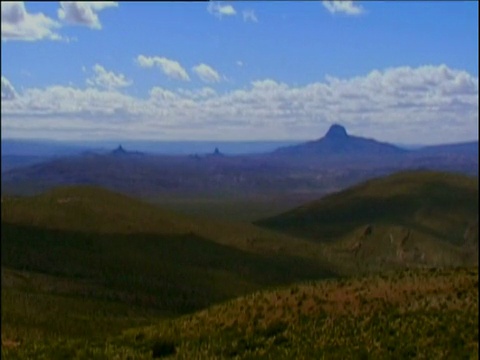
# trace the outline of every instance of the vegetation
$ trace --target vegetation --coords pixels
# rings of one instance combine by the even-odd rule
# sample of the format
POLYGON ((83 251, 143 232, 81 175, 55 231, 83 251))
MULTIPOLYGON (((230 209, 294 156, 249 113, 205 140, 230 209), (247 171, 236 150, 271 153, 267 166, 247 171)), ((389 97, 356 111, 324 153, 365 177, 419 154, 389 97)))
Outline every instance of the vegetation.
POLYGON ((59 339, 25 342, 17 346, 2 346, 2 355, 28 359, 33 354, 39 358, 59 358, 64 355, 74 359, 147 359, 171 356, 177 359, 214 359, 219 358, 256 359, 328 358, 332 359, 355 358, 478 358, 478 268, 459 268, 452 269, 409 270, 374 276, 304 283, 289 287, 254 293, 248 296, 221 304, 197 313, 170 320, 162 320, 154 325, 126 330, 123 334, 109 337, 106 341, 59 339))
POLYGON ((257 224, 289 234, 327 245, 325 249, 329 258, 335 258, 351 265, 349 272, 358 271, 378 271, 387 268, 402 268, 406 266, 455 266, 478 264, 478 179, 455 174, 411 171, 369 181, 274 217, 259 221, 257 224))
POLYGON ((161 358, 194 359, 391 358, 478 358, 478 180, 453 174, 411 172, 371 181, 259 223, 270 228, 229 220, 176 214, 147 203, 99 188, 82 186, 59 188, 37 196, 21 198, 2 197, 1 249, 2 253, 2 357, 9 359, 142 359, 161 358))

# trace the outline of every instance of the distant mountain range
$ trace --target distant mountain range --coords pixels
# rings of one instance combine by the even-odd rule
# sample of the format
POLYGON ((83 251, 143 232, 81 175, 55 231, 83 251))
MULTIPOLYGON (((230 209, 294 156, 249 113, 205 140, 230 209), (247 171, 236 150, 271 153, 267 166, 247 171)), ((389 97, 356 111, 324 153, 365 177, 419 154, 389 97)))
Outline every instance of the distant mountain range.
POLYGON ((218 147, 213 147, 210 153, 183 155, 157 155, 127 150, 121 145, 112 151, 84 151, 77 155, 51 158, 42 162, 36 159, 12 159, 2 174, 2 193, 34 193, 60 185, 84 184, 101 186, 133 195, 154 196, 161 194, 178 194, 191 196, 230 195, 237 196, 274 194, 281 196, 288 194, 311 194, 315 196, 339 190, 370 178, 390 174, 399 170, 418 169, 455 172, 478 176, 478 142, 424 147, 416 150, 406 150, 394 145, 370 139, 349 135, 342 125, 333 125, 323 138, 291 146, 281 147, 269 153, 241 155, 227 155, 218 147), (15 161, 27 165, 22 167, 15 167, 15 161))
POLYGON ((422 147, 416 151, 423 155, 439 156, 440 155, 463 155, 465 156, 474 155, 478 158, 478 148, 479 144, 478 141, 473 141, 469 142, 453 144, 438 145, 422 147))

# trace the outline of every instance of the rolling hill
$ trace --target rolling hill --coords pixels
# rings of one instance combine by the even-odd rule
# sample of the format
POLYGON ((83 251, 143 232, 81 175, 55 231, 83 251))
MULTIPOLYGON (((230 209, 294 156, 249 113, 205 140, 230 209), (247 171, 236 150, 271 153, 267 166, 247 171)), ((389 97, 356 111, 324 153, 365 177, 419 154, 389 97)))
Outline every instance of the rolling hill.
POLYGON ((9 358, 150 358, 177 354, 177 358, 316 358, 328 353, 331 358, 345 358, 361 352, 364 357, 386 357, 398 351, 425 357, 426 343, 434 355, 447 351, 456 356, 479 353, 477 337, 471 330, 479 326, 472 314, 478 310, 478 293, 473 281, 478 280, 478 179, 455 174, 426 172, 404 172, 370 181, 258 223, 262 226, 207 218, 181 215, 115 192, 92 186, 61 187, 33 197, 2 197, 1 249, 2 263, 2 356, 9 358), (350 278, 351 274, 372 273, 368 278, 350 278), (460 266, 476 266, 468 269, 451 269, 460 266), (406 269, 396 274, 388 271, 406 269), (311 283, 320 279, 329 281, 311 283))
POLYGON ((95 187, 68 187, 54 190, 34 197, 14 198, 2 197, 2 268, 25 271, 79 280, 103 289, 95 292, 99 297, 153 308, 166 313, 183 313, 204 307, 217 301, 246 293, 264 287, 306 279, 336 275, 321 259, 320 247, 305 241, 283 236, 246 224, 219 223, 175 214, 126 196, 95 187))
POLYGON ((329 244, 331 251, 339 256, 344 256, 362 266, 374 266, 380 269, 385 263, 410 264, 449 264, 478 263, 474 250, 478 250, 478 179, 456 174, 417 171, 419 172, 404 172, 369 181, 310 203, 273 217, 257 221, 256 224, 285 233, 318 242, 329 244))

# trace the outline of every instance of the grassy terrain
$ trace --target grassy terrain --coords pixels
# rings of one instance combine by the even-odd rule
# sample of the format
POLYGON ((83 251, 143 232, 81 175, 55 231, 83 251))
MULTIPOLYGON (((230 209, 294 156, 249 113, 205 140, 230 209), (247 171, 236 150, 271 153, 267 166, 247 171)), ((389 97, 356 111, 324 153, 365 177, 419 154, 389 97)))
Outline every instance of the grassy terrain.
POLYGON ((248 224, 211 220, 179 215, 122 195, 94 187, 69 187, 56 189, 38 196, 21 198, 2 198, 1 249, 2 253, 2 349, 9 358, 13 356, 9 349, 17 348, 21 344, 47 344, 94 339, 98 341, 129 327, 141 325, 195 311, 229 299, 266 288, 303 280, 337 276, 320 258, 321 252, 317 245, 267 231, 248 224))
POLYGON ((370 181, 310 203, 274 217, 255 222, 271 229, 319 243, 325 243, 329 258, 336 258, 338 262, 350 263, 350 271, 356 268, 361 271, 410 266, 459 266, 465 264, 478 264, 478 179, 456 174, 429 172, 404 172, 370 181))
POLYGON ((461 242, 463 231, 458 232, 458 225, 474 221, 478 212, 478 178, 446 173, 424 172, 404 172, 381 178, 371 180, 343 191, 328 196, 320 200, 312 202, 280 215, 256 222, 263 225, 322 241, 334 240, 359 227, 373 223, 403 225, 438 234, 443 240, 454 243, 461 242))
POLYGON ((169 320, 162 320, 151 326, 133 328, 104 341, 85 339, 79 340, 51 339, 2 347, 2 355, 23 358, 34 356, 40 358, 105 359, 147 359, 165 357, 180 359, 223 359, 227 358, 246 359, 345 359, 394 358, 443 359, 478 359, 478 268, 458 268, 448 270, 409 270, 366 277, 345 278, 340 280, 301 283, 294 286, 259 292, 215 306, 195 314, 169 320))
POLYGON ((276 215, 280 212, 286 211, 318 198, 322 194, 318 192, 308 192, 304 194, 287 194, 283 196, 275 196, 271 195, 263 196, 229 196, 191 197, 169 196, 153 197, 145 198, 145 200, 172 211, 176 213, 192 216, 234 222, 245 222, 249 223, 258 219, 276 215))
MULTIPOLYGON (((193 234, 164 236, 143 234, 130 235, 86 233, 50 230, 2 223, 2 265, 12 269, 25 270, 69 278, 87 280, 109 289, 122 298, 133 292, 135 296, 127 302, 134 304, 153 307, 175 313, 183 313, 195 310, 227 298, 240 295, 266 286, 335 275, 322 264, 308 259, 278 254, 264 255, 246 252, 209 241, 193 234)), ((95 295, 104 297, 108 295, 96 292, 95 295)))
MULTIPOLYGON (((377 179, 260 222, 263 227, 247 223, 252 204, 211 199, 214 209, 208 210, 208 201, 189 209, 189 202, 176 204, 185 210, 182 215, 142 201, 99 188, 86 186, 64 187, 31 197, 2 197, 1 249, 2 263, 2 357, 26 359, 147 359, 169 355, 181 359, 243 358, 248 359, 335 358, 477 358, 478 352, 478 179, 452 174, 413 172, 377 179)), ((283 199, 255 211, 269 213, 279 204, 286 204, 283 199)))
POLYGON ((207 216, 189 216, 163 210, 161 201, 158 206, 97 187, 81 186, 61 187, 33 197, 2 197, 2 223, 62 231, 103 234, 145 234, 166 236, 195 235, 214 242, 250 252, 269 254, 280 253, 304 257, 315 258, 319 248, 316 244, 269 231, 247 223, 230 220, 211 218, 207 216))

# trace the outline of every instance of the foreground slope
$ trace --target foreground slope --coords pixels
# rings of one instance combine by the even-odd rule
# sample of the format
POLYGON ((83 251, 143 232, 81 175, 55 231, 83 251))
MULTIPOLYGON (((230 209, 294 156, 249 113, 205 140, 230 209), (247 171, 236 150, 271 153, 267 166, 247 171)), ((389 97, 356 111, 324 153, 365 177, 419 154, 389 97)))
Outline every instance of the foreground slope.
POLYGON ((349 259, 362 265, 368 264, 380 268, 386 263, 396 263, 400 265, 408 263, 438 265, 456 265, 478 263, 476 252, 478 248, 478 179, 455 174, 417 171, 398 173, 390 176, 369 181, 274 217, 258 221, 257 224, 279 231, 309 239, 316 242, 328 243, 332 251, 332 256, 349 259))
POLYGON ((7 349, 4 354, 27 358, 32 356, 52 358, 60 354, 71 359, 95 358, 146 359, 167 357, 178 359, 332 359, 449 358, 478 358, 478 268, 447 269, 411 270, 374 276, 305 283, 269 291, 260 292, 219 305, 192 315, 126 331, 123 335, 110 338, 107 342, 50 340, 7 349))

